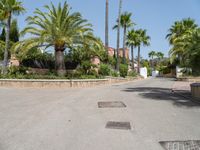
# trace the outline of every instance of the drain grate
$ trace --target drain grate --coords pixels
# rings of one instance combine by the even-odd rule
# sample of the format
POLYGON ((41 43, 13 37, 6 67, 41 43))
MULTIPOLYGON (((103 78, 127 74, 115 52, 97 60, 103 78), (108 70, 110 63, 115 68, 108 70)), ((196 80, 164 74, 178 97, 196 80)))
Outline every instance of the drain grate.
POLYGON ((200 150, 200 140, 189 140, 187 141, 165 141, 159 142, 164 149, 167 150, 200 150))
POLYGON ((109 102, 98 102, 98 107, 101 108, 117 108, 126 107, 126 106, 123 102, 119 101, 111 101, 109 102))
POLYGON ((109 121, 108 123, 107 121, 106 128, 111 129, 118 129, 127 130, 131 130, 131 127, 130 122, 119 122, 109 121))

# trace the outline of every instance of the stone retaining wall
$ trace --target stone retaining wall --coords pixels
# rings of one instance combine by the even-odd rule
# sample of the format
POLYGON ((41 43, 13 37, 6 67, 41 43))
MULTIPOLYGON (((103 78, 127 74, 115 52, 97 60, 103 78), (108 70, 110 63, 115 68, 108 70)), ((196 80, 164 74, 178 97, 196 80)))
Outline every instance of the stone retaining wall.
POLYGON ((118 83, 132 81, 140 78, 123 79, 125 78, 107 78, 105 79, 91 79, 73 80, 44 80, 20 79, 0 79, 0 86, 3 87, 10 87, 27 88, 25 87, 32 88, 71 88, 88 87, 92 87, 100 85, 105 85, 114 83, 118 83))

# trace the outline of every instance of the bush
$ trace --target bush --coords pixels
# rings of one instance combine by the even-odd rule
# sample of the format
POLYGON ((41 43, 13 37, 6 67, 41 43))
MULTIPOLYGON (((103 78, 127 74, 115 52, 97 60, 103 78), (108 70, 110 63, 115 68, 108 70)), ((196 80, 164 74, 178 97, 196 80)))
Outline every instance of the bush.
POLYGON ((119 75, 118 72, 114 71, 112 71, 111 74, 111 76, 116 77, 120 76, 119 75))
POLYGON ((162 73, 163 71, 163 74, 167 74, 171 73, 171 68, 167 67, 163 67, 161 70, 162 73))
POLYGON ((147 69, 147 75, 149 76, 153 75, 152 74, 153 69, 149 67, 147 69))
POLYGON ((88 75, 92 75, 98 77, 99 76, 97 71, 94 69, 90 69, 88 73, 88 75))
POLYGON ((116 59, 116 58, 109 56, 108 58, 108 62, 111 66, 115 67, 117 62, 116 59))
POLYGON ((128 74, 128 76, 132 77, 136 77, 137 76, 137 72, 135 71, 130 71, 128 74))
POLYGON ((109 65, 105 64, 102 64, 100 65, 99 74, 105 76, 109 76, 111 72, 111 69, 109 65))
POLYGON ((122 77, 126 77, 128 72, 128 65, 126 64, 120 64, 119 73, 120 71, 120 76, 122 77))
POLYGON ((23 75, 25 74, 9 75, 1 75, 0 73, 0 78, 3 79, 47 79, 51 80, 56 79, 99 79, 103 77, 98 76, 98 77, 94 75, 84 75, 76 76, 68 75, 67 77, 63 76, 63 77, 55 75, 51 74, 53 75, 45 75, 33 74, 29 74, 23 75))
POLYGON ((75 71, 68 72, 66 76, 58 76, 56 73, 56 72, 50 70, 50 71, 45 74, 32 73, 28 72, 28 68, 24 67, 13 67, 15 66, 8 68, 8 74, 4 75, 0 74, 0 78, 5 79, 98 79, 103 77, 101 76, 99 76, 96 71, 95 69, 90 69, 88 70, 88 74, 84 74, 85 71, 81 68, 80 68, 75 71))
POLYGON ((85 72, 82 68, 80 68, 73 71, 71 71, 69 72, 68 70, 66 78, 69 79, 93 79, 100 78, 100 77, 95 69, 90 69, 88 73, 86 75, 85 72))
POLYGON ((98 78, 94 75, 82 75, 77 79, 96 79, 98 78))
POLYGON ((82 68, 83 74, 91 75, 89 74, 91 74, 91 70, 95 70, 92 68, 95 68, 97 66, 93 64, 89 61, 83 61, 81 65, 81 70, 82 68))
POLYGON ((19 66, 21 67, 14 66, 12 66, 8 68, 8 75, 14 76, 17 75, 22 74, 23 75, 27 74, 28 68, 27 67, 19 66))

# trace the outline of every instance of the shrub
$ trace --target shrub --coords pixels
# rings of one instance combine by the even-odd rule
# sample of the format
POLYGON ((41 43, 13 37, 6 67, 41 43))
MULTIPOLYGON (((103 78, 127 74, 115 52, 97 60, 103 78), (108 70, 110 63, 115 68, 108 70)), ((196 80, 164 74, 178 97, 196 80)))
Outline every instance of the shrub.
POLYGON ((152 71, 153 69, 149 67, 147 69, 147 75, 150 76, 152 75, 152 71))
POLYGON ((14 75, 13 76, 21 74, 23 75, 27 74, 28 68, 27 67, 19 66, 21 67, 14 66, 12 66, 8 68, 8 75, 12 75, 10 76, 14 75))
POLYGON ((135 71, 130 71, 129 73, 128 71, 128 76, 132 77, 136 77, 137 76, 137 72, 135 71))
POLYGON ((109 56, 108 58, 108 62, 111 66, 115 67, 117 62, 116 59, 116 58, 109 56))
POLYGON ((122 77, 126 77, 128 72, 128 65, 126 64, 120 64, 119 73, 120 71, 120 76, 122 77))
POLYGON ((110 75, 111 71, 111 69, 109 65, 105 64, 101 64, 100 66, 99 73, 101 75, 106 76, 110 75))
POLYGON ((96 70, 94 69, 90 69, 88 73, 88 75, 92 75, 98 77, 98 74, 96 70))
POLYGON ((162 74, 167 74, 171 73, 171 68, 167 67, 163 67, 161 71, 162 72, 164 73, 162 74))
POLYGON ((83 61, 81 65, 81 68, 83 72, 83 74, 90 74, 90 71, 97 66, 93 64, 89 61, 83 61))
POLYGON ((111 74, 111 76, 116 77, 120 76, 119 75, 118 72, 114 71, 112 71, 111 74))
POLYGON ((96 70, 94 69, 90 69, 86 75, 85 72, 82 68, 78 68, 80 69, 77 69, 74 71, 67 72, 67 74, 66 78, 69 79, 86 79, 95 78, 99 78, 99 76, 96 70))
POLYGON ((82 75, 77 79, 96 79, 98 78, 94 75, 82 75))

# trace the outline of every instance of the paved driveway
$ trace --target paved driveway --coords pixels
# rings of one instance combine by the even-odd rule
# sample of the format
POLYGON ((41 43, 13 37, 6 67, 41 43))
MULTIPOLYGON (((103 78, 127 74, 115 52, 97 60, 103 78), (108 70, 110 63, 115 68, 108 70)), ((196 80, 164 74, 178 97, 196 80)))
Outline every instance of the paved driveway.
POLYGON ((148 80, 137 81, 125 84, 120 84, 83 89, 27 89, 5 88, 0 88, 0 150, 163 150, 158 141, 185 140, 200 140, 200 106, 172 93, 170 89, 173 87, 174 81, 170 79, 146 79, 148 80), (121 121, 130 122, 132 129, 128 130, 107 129, 105 126, 108 121, 121 121), (128 107, 124 108, 98 108, 98 101, 122 101, 128 107))

